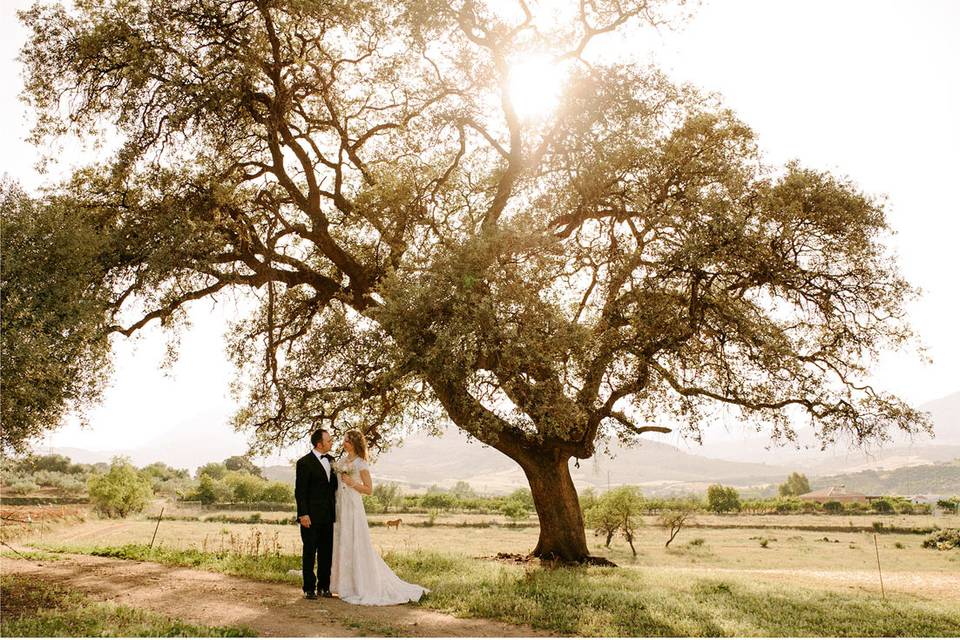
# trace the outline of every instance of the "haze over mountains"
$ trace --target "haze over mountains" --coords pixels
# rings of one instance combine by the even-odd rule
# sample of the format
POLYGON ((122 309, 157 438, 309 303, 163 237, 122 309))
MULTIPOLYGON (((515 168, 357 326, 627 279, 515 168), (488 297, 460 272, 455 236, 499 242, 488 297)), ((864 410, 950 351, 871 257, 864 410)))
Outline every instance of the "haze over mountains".
MULTIPOLYGON (((841 444, 821 452, 811 433, 800 431, 797 445, 773 448, 764 433, 750 433, 743 436, 705 432, 703 446, 668 436, 658 440, 644 439, 640 445, 626 449, 612 442, 609 457, 602 454, 571 467, 574 481, 580 489, 590 486, 601 488, 623 484, 640 485, 648 495, 702 492, 707 485, 717 482, 754 490, 781 481, 792 471, 800 471, 813 478, 947 462, 960 457, 960 392, 920 406, 933 416, 936 437, 918 436, 913 439, 895 434, 893 440, 882 448, 868 450, 848 449, 841 444)), ((462 479, 481 492, 502 493, 527 484, 520 468, 506 456, 477 442, 471 442, 458 430, 452 429, 440 438, 416 433, 375 461, 375 475, 382 481, 396 481, 415 491, 432 485, 449 486, 462 479)), ((108 461, 113 455, 128 455, 138 466, 161 460, 176 467, 195 468, 201 464, 239 453, 243 450, 211 451, 209 443, 194 442, 187 433, 179 439, 167 439, 142 449, 94 452, 68 448, 44 448, 40 451, 61 453, 78 462, 108 461)), ((301 454, 289 451, 286 459, 260 460, 275 479, 292 479, 292 467, 281 462, 301 454)), ((956 473, 960 484, 960 467, 953 466, 948 473, 956 473)))

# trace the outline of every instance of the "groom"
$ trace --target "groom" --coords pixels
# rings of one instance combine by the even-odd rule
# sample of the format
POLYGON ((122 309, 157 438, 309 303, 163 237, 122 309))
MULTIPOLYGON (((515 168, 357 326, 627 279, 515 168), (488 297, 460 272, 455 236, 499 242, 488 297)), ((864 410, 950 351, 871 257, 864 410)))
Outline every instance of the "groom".
POLYGON ((333 543, 333 528, 336 517, 335 508, 335 496, 337 488, 337 478, 332 469, 333 457, 328 453, 332 447, 332 438, 326 429, 320 429, 311 434, 312 451, 297 461, 296 468, 295 494, 300 532, 303 545, 303 589, 305 599, 317 599, 317 588, 323 597, 332 597, 330 590, 330 579, 333 543), (317 566, 317 575, 313 574, 315 561, 317 566))

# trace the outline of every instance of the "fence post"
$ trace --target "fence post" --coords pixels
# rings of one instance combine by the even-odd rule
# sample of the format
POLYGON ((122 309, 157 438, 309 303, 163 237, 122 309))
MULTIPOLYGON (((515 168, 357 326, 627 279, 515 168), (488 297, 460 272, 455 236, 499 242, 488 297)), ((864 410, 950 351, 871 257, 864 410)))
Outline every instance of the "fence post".
POLYGON ((149 548, 152 549, 157 533, 159 526, 165 507, 162 507, 158 519, 154 534, 150 544, 149 548))
POLYGON ((885 599, 885 592, 882 578, 882 574, 880 562, 879 550, 878 545, 877 536, 878 535, 874 534, 874 538, 878 569, 878 573, 879 575, 881 588, 882 598, 885 599))

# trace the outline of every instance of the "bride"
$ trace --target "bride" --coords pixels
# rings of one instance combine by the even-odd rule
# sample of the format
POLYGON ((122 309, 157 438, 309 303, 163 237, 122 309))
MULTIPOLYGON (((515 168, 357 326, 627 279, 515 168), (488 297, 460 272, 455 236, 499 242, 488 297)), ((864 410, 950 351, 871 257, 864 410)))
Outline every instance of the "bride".
POLYGON ((373 487, 367 459, 367 446, 365 438, 359 430, 351 429, 344 434, 343 450, 347 458, 336 465, 340 487, 336 493, 336 520, 334 526, 331 577, 331 591, 337 593, 341 599, 352 604, 369 605, 391 605, 419 600, 428 590, 421 586, 405 582, 395 575, 373 548, 361 494, 371 496, 373 487))

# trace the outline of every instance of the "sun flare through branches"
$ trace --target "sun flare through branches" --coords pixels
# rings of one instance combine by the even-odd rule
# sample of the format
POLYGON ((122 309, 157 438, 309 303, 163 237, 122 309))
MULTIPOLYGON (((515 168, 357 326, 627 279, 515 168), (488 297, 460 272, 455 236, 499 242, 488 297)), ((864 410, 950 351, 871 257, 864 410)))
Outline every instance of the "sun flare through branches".
POLYGON ((542 118, 550 114, 558 104, 567 73, 565 66, 548 57, 538 55, 515 62, 510 68, 509 85, 510 98, 517 115, 524 120, 530 120, 542 118))

